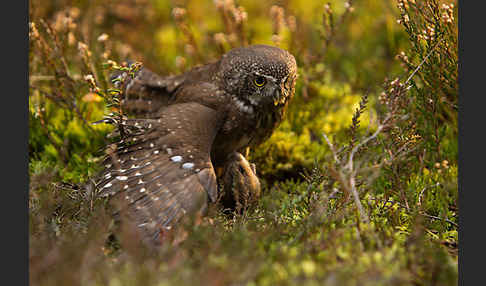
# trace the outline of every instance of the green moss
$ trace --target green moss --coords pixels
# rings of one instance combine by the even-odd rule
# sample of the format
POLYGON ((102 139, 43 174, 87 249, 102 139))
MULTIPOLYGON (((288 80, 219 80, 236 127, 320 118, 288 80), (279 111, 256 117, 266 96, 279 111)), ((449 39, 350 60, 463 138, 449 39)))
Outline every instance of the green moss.
MULTIPOLYGON (((384 131, 355 154, 357 191, 370 222, 361 221, 353 198, 337 178, 336 170, 348 175, 344 164, 337 164, 322 133, 328 136, 344 160, 348 158, 349 146, 372 134, 386 109, 378 100, 385 78, 408 77, 408 73, 394 56, 401 50, 406 51, 411 61, 417 65, 426 52, 428 43, 417 41, 396 21, 401 12, 389 1, 353 1, 354 11, 341 21, 345 8, 344 1, 329 1, 333 12, 335 30, 328 44, 325 40, 329 31, 323 28, 324 3, 319 1, 235 1, 247 11, 244 35, 250 42, 272 44, 273 23, 270 12, 271 5, 282 5, 285 9, 280 45, 295 55, 299 67, 296 93, 284 120, 268 141, 250 151, 249 160, 255 163, 264 188, 261 200, 245 214, 233 217, 224 215, 213 204, 201 225, 184 225, 181 236, 162 246, 157 253, 149 252, 129 233, 117 232, 110 204, 83 188, 99 171, 107 134, 114 128, 107 124, 91 124, 114 110, 106 106, 110 98, 100 102, 82 100, 91 88, 82 78, 92 72, 77 48, 77 42, 69 44, 66 31, 56 31, 62 48, 57 49, 41 27, 40 18, 53 24, 60 11, 77 14, 69 1, 44 2, 36 0, 31 3, 32 18, 50 47, 48 60, 33 40, 29 52, 29 71, 31 76, 48 76, 40 80, 31 79, 31 85, 43 89, 31 88, 29 99, 29 175, 30 280, 37 285, 261 285, 457 285, 458 198, 457 179, 457 128, 456 109, 437 105, 432 113, 421 99, 437 95, 446 96, 454 107, 457 91, 449 83, 454 82, 454 61, 439 60, 445 53, 433 54, 414 79, 413 88, 402 96, 411 100, 400 109, 400 115, 389 130, 384 131), (369 100, 353 134, 350 130, 354 113, 365 93, 369 100), (411 147, 400 158, 390 159, 404 143, 411 147), (297 27, 295 34, 288 26, 290 16, 295 16, 297 27), (66 62, 68 70, 64 70, 61 56, 66 62), (450 86, 446 93, 439 89, 450 86), (420 77, 433 83, 421 82, 420 77)), ((104 60, 102 54, 109 48, 109 58, 119 62, 129 58, 141 61, 156 72, 177 73, 176 56, 186 58, 186 68, 215 58, 223 52, 214 40, 214 33, 226 33, 227 29, 214 1, 154 1, 95 3, 81 0, 73 36, 89 44, 94 69, 98 69, 104 60), (171 14, 173 7, 186 8, 186 23, 200 51, 199 56, 186 53, 187 36, 177 25, 171 14), (102 32, 111 36, 105 45, 96 39, 102 32)), ((96 70, 94 74, 108 76, 109 70, 96 70)), ((451 31, 447 41, 454 48, 454 36, 451 31)), ((99 86, 108 85, 99 75, 99 86)), ((223 50, 229 49, 231 43, 225 43, 223 50)))

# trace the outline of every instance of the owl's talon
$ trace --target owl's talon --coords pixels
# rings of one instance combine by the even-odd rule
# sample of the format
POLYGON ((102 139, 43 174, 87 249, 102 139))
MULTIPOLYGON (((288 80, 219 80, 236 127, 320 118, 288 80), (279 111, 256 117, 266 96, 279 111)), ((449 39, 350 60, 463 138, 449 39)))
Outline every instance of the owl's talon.
POLYGON ((245 210, 259 199, 261 192, 261 188, 259 180, 256 174, 256 168, 255 164, 250 164, 239 152, 234 152, 229 156, 223 172, 223 193, 222 202, 225 208, 235 209, 238 214, 245 210))
POLYGON ((253 163, 251 163, 250 166, 254 174, 256 175, 256 165, 253 163))

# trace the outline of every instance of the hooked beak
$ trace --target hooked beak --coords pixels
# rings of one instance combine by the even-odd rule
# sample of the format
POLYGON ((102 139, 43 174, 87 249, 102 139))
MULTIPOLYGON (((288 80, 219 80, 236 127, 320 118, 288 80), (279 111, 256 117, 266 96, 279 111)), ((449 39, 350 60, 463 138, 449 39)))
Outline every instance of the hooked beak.
POLYGON ((284 87, 280 86, 277 86, 275 91, 273 94, 273 98, 274 106, 276 106, 280 104, 284 104, 285 102, 286 95, 284 87))

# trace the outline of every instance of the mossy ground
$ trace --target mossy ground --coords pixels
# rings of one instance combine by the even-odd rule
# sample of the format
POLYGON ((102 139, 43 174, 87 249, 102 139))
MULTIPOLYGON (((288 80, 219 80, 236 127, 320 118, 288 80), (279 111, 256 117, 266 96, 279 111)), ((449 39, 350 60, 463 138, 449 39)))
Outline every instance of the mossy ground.
POLYGON ((176 1, 44 1, 30 0, 29 99, 29 167, 30 181, 29 204, 29 274, 32 285, 443 285, 457 285, 458 214, 457 201, 457 9, 442 1, 331 1, 327 4, 317 1, 176 1), (215 205, 201 225, 186 225, 156 253, 149 252, 128 229, 120 229, 115 240, 109 238, 114 228, 109 204, 84 187, 100 169, 99 163, 113 127, 103 124, 90 124, 117 110, 109 90, 107 61, 137 60, 160 74, 173 74, 215 59, 233 47, 255 43, 277 45, 290 51, 297 59, 299 74, 295 97, 289 108, 286 119, 269 140, 249 153, 264 186, 262 200, 244 215, 233 218, 223 215, 215 205), (93 83, 86 77, 93 74, 93 83))

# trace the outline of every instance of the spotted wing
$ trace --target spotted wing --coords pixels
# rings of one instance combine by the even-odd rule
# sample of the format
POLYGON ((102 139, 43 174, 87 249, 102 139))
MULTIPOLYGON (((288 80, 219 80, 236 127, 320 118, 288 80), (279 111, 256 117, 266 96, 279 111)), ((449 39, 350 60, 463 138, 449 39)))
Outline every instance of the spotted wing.
POLYGON ((154 119, 129 119, 122 123, 131 131, 127 137, 118 143, 116 149, 104 162, 105 168, 100 181, 97 185, 102 195, 106 196, 110 195, 119 197, 126 202, 128 214, 133 216, 135 223, 156 240, 160 231, 171 227, 186 213, 191 214, 202 213, 206 210, 208 200, 215 202, 217 195, 217 189, 216 178, 210 158, 211 146, 221 122, 221 114, 210 108, 197 103, 180 103, 167 106, 160 111, 154 119))
POLYGON ((163 106, 168 105, 172 98, 175 90, 183 81, 183 76, 161 76, 144 67, 137 71, 133 77, 128 76, 127 73, 119 72, 113 75, 112 78, 124 78, 123 82, 123 86, 120 87, 125 96, 122 101, 122 106, 124 110, 136 115, 144 115, 152 113, 159 110, 163 106))

